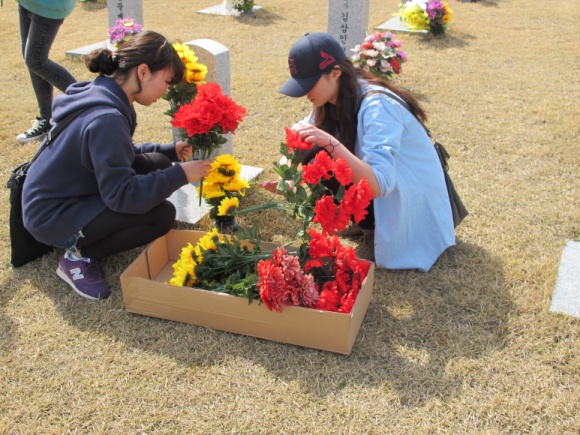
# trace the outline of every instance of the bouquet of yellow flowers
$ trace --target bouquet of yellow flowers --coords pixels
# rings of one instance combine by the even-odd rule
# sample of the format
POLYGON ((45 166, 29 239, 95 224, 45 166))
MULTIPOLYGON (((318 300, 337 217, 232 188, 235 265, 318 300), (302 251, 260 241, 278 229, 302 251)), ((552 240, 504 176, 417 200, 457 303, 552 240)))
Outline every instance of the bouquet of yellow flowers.
POLYGON ((170 85, 166 94, 162 95, 164 99, 169 101, 170 109, 164 113, 172 117, 178 109, 184 104, 190 103, 197 96, 197 85, 203 84, 208 71, 207 66, 198 62, 198 59, 193 50, 185 44, 178 43, 174 43, 173 46, 185 66, 184 78, 182 82, 176 85, 170 85))
POLYGON ((409 29, 414 31, 425 30, 436 36, 440 36, 445 34, 447 28, 447 24, 451 22, 452 12, 448 5, 440 0, 411 0, 400 5, 400 10, 398 14, 402 22, 406 24, 409 29))
POLYGON ((242 166, 232 155, 226 154, 222 154, 215 158, 208 176, 204 178, 203 186, 203 190, 198 186, 198 195, 204 198, 206 202, 211 208, 209 214, 215 225, 221 233, 237 232, 238 226, 235 220, 235 213, 239 206, 239 198, 245 196, 245 190, 250 187, 248 181, 240 177, 242 166))

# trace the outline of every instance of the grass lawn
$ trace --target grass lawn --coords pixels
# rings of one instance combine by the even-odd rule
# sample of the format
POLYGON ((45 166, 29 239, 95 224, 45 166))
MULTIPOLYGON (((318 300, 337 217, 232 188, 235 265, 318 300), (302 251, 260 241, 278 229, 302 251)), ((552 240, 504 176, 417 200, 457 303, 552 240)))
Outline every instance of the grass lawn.
MULTIPOLYGON (((457 230, 457 245, 446 251, 429 273, 376 270, 373 298, 351 355, 347 356, 298 347, 127 313, 123 308, 119 275, 140 252, 139 248, 104 261, 112 297, 97 304, 80 298, 55 275, 58 252, 16 270, 9 265, 8 189, 0 190, 3 206, 0 215, 0 433, 370 433, 576 433, 580 432, 580 320, 548 312, 560 258, 566 240, 580 240, 579 53, 580 2, 485 0, 472 3, 448 0, 454 14, 446 39, 397 33, 410 59, 394 82, 416 93, 428 112, 430 129, 451 154, 450 173, 470 213, 457 230)), ((276 91, 287 77, 287 50, 306 31, 326 31, 327 2, 323 0, 261 0, 255 18, 202 15, 195 11, 219 4, 221 0, 143 0, 145 27, 184 42, 201 38, 214 39, 230 49, 232 97, 249 111, 234 138, 234 155, 243 164, 265 168, 261 180, 273 177, 272 162, 278 159, 285 129, 309 111, 308 100, 284 97, 276 91)), ((0 9, 1 61, 0 172, 6 181, 12 168, 32 157, 37 145, 19 145, 15 139, 37 114, 36 100, 20 53, 17 2, 7 0, 0 9)), ((82 62, 65 57, 65 51, 107 39, 108 18, 104 0, 93 3, 78 3, 61 28, 51 52, 51 58, 69 69, 79 81, 93 78, 82 62)), ((136 106, 139 122, 134 141, 170 142, 171 136, 166 100, 147 107, 136 106)), ((279 242, 288 237, 291 220, 275 211, 242 217, 242 224, 260 223, 264 240, 279 242)), ((398 8, 395 0, 370 0, 369 30, 389 19, 398 8)), ((254 185, 245 202, 248 206, 264 201, 264 192, 254 185)), ((209 230, 207 218, 198 227, 209 230)))

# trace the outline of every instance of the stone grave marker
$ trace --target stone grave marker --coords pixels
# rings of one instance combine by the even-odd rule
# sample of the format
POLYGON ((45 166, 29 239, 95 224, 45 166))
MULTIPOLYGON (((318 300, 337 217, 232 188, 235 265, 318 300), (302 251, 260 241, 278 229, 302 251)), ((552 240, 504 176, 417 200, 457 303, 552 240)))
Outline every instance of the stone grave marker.
POLYGON ((368 27, 369 7, 369 0, 328 0, 328 11, 327 32, 337 39, 340 43, 346 55, 350 57, 352 53, 350 50, 363 41, 366 36, 368 27))
MULTIPOLYGON (((131 17, 138 23, 144 26, 143 15, 142 0, 107 0, 108 18, 108 27, 103 31, 103 35, 106 37, 109 28, 115 25, 116 20, 131 17)), ((66 57, 82 58, 94 50, 99 48, 108 46, 108 40, 106 39, 103 41, 99 42, 82 47, 70 50, 65 53, 66 57)))
POLYGON ((556 284, 551 303, 550 310, 552 312, 567 314, 574 317, 580 318, 580 241, 575 241, 569 240, 566 244, 563 250, 561 257, 556 284))
POLYGON ((133 18, 138 24, 144 25, 142 1, 140 0, 107 0, 108 18, 108 28, 112 27, 115 23, 117 19, 123 19, 129 17, 133 18))
MULTIPOLYGON (((218 42, 208 39, 198 39, 185 43, 195 52, 199 62, 207 66, 208 70, 205 82, 217 82, 225 94, 231 95, 230 78, 230 65, 229 50, 218 42)), ((197 183, 193 183, 184 186, 175 192, 169 199, 176 207, 177 213, 176 220, 193 224, 197 223, 210 209, 203 199, 200 206, 197 191, 197 183)), ((241 177, 249 181, 259 175, 264 170, 260 168, 242 165, 241 177)), ((222 154, 234 154, 231 134, 227 134, 228 142, 214 152, 213 157, 222 154)), ((172 127, 174 141, 179 139, 179 133, 172 127)))

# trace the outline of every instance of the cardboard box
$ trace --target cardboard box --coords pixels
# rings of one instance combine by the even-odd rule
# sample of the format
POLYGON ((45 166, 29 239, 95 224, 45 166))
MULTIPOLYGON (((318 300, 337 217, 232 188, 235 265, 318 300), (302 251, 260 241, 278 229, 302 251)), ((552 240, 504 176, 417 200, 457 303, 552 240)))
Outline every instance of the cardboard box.
MULTIPOLYGON (((351 313, 345 314, 292 306, 285 306, 282 313, 268 310, 265 305, 256 300, 249 304, 246 298, 194 288, 173 286, 164 283, 171 279, 173 271, 172 265, 188 242, 194 244, 206 233, 197 231, 172 230, 165 236, 151 243, 123 273, 120 278, 125 309, 129 312, 201 326, 286 343, 345 354, 350 354, 371 299, 374 276, 374 263, 372 263, 351 313)), ((278 245, 266 244, 267 248, 273 249, 278 245)))

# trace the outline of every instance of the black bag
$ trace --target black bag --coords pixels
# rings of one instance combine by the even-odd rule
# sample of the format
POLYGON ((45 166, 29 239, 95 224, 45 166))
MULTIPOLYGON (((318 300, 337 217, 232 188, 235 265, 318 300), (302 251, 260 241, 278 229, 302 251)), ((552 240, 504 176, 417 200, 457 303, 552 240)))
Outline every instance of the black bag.
POLYGON ((448 172, 448 167, 447 160, 450 156, 443 146, 443 145, 436 141, 435 140, 434 145, 443 169, 445 181, 447 188, 454 223, 454 227, 457 227, 468 214, 468 212, 454 186, 448 172))
POLYGON ((21 267, 29 262, 39 258, 52 251, 54 247, 41 243, 34 238, 25 227, 23 223, 22 202, 22 192, 28 169, 33 162, 37 159, 40 154, 59 133, 67 125, 79 114, 85 109, 80 109, 70 114, 55 126, 51 130, 31 161, 23 164, 13 170, 8 181, 7 186, 10 190, 10 214, 9 218, 10 230, 11 254, 11 264, 15 267, 21 267))
POLYGON ((9 219, 10 227, 11 257, 11 264, 15 267, 20 267, 31 261, 41 257, 55 249, 52 246, 46 245, 36 240, 28 231, 24 226, 23 222, 22 205, 22 190, 28 168, 32 162, 28 162, 19 166, 11 173, 7 187, 11 189, 10 194, 10 215, 9 219))
MULTIPOLYGON (((434 141, 433 143, 441 164, 443 171, 451 208, 455 228, 459 225, 464 218, 468 215, 468 212, 455 188, 448 171, 448 165, 447 160, 451 157, 439 141, 434 141)), ((414 115, 417 120, 425 130, 428 136, 433 140, 430 130, 423 123, 410 109, 407 103, 403 99, 396 95, 386 91, 371 91, 364 95, 363 98, 368 95, 374 93, 380 93, 396 101, 414 115)))

